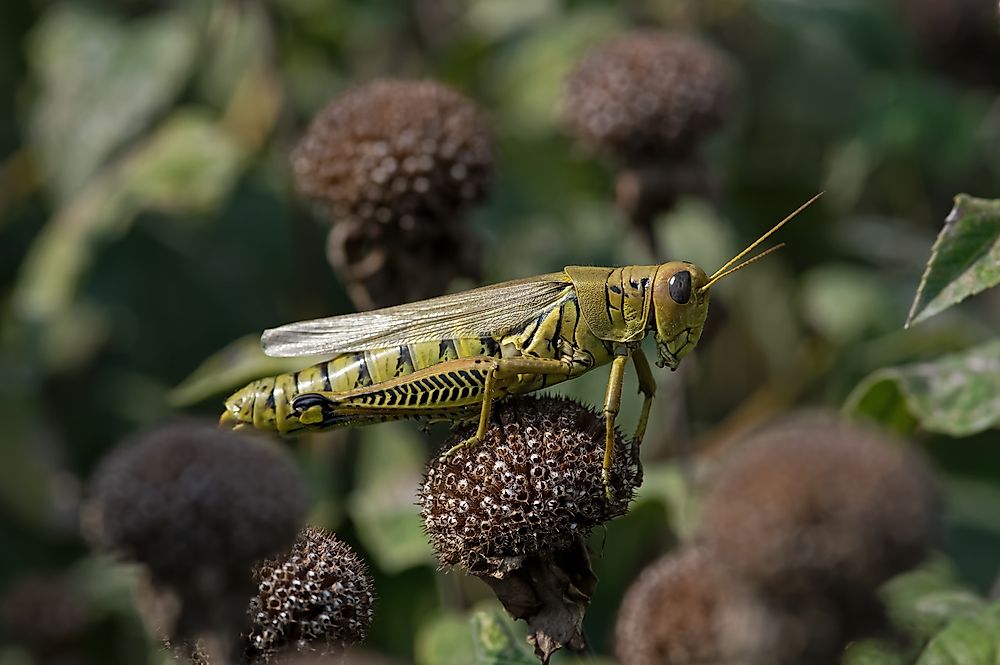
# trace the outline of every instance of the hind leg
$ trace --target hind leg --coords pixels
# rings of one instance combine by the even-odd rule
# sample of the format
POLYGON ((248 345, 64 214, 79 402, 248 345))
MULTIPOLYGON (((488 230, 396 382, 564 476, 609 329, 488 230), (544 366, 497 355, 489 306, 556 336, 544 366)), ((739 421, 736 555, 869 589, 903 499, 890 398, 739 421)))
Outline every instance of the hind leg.
POLYGON ((567 375, 571 367, 560 360, 525 357, 496 359, 493 365, 486 373, 477 430, 473 436, 452 447, 442 455, 443 458, 481 442, 484 438, 489 425, 493 401, 497 398, 500 387, 522 374, 537 375, 567 375))

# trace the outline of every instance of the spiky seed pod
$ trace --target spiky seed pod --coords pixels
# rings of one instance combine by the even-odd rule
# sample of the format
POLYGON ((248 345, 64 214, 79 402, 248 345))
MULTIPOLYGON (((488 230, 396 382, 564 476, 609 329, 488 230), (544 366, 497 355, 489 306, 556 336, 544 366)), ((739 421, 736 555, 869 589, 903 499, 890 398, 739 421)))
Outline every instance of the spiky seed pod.
POLYGON ((718 50, 694 36, 654 31, 635 31, 623 35, 591 51, 576 66, 567 79, 563 101, 564 120, 570 132, 587 147, 630 164, 684 157, 704 135, 719 125, 728 107, 733 87, 730 63, 718 50))
POLYGON ((494 164, 492 140, 485 118, 473 102, 439 82, 380 79, 342 93, 318 114, 291 158, 298 189, 309 198, 327 202, 335 219, 350 218, 386 224, 396 221, 404 228, 422 221, 447 219, 456 215, 470 203, 484 198, 491 184, 494 164))
POLYGON ((439 295, 455 277, 478 278, 479 250, 477 238, 460 223, 461 213, 487 195, 492 183, 494 165, 493 142, 485 116, 471 100, 438 82, 382 79, 357 87, 336 98, 318 114, 291 157, 297 187, 303 195, 324 205, 335 225, 328 238, 328 258, 359 308, 368 309, 439 295))
POLYGON ((890 440, 875 430, 845 422, 831 415, 816 413, 791 418, 751 436, 723 467, 704 501, 702 533, 721 561, 748 580, 776 597, 823 593, 849 601, 854 594, 862 598, 884 580, 917 564, 927 553, 936 531, 938 512, 933 482, 927 468, 902 442, 890 440))
POLYGON ((306 491, 300 474, 283 450, 260 438, 217 429, 208 423, 186 422, 142 433, 113 451, 98 468, 93 487, 93 507, 96 535, 106 547, 147 565, 158 580, 184 585, 200 569, 247 571, 253 562, 290 546, 302 523, 306 508, 306 491))
MULTIPOLYGON (((473 447, 431 461, 417 494, 425 529, 441 563, 445 565, 461 565, 474 574, 500 578, 519 566, 525 557, 550 553, 570 546, 573 540, 613 517, 624 513, 639 481, 631 451, 618 433, 611 472, 612 502, 608 502, 600 476, 605 444, 605 419, 576 401, 553 397, 529 397, 498 403, 494 408, 495 415, 483 441, 473 447)), ((470 437, 476 428, 471 425, 456 428, 445 445, 450 447, 470 437)))
POLYGON ((252 598, 249 610, 252 626, 248 639, 248 655, 252 661, 265 662, 277 653, 287 651, 337 651, 362 640, 370 626, 373 614, 373 584, 366 566, 353 550, 334 535, 309 526, 302 531, 290 552, 262 563, 254 573, 258 593, 252 598))
POLYGON ((32 575, 18 580, 0 596, 0 632, 6 639, 26 645, 41 662, 50 662, 46 657, 53 658, 57 655, 67 658, 66 662, 76 661, 70 654, 83 658, 82 650, 82 638, 91 619, 91 610, 81 592, 68 580, 59 576, 32 575))
POLYGON ((834 657, 838 650, 835 624, 827 621, 827 614, 814 608, 800 608, 795 612, 768 605, 727 573, 712 557, 710 551, 702 548, 692 548, 667 555, 646 568, 626 593, 618 614, 615 636, 616 653, 620 661, 629 665, 680 665, 707 664, 774 665, 837 662, 834 657))

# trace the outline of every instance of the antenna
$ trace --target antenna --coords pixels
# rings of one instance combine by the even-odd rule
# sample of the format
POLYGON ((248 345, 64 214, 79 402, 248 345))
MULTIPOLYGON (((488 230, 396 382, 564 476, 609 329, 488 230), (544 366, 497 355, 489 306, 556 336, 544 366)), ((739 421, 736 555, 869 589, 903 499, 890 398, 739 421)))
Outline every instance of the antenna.
POLYGON ((825 192, 819 192, 783 219, 771 229, 734 257, 713 274, 705 285, 699 288, 699 292, 705 291, 723 277, 747 266, 777 249, 780 245, 766 251, 730 270, 731 266, 736 263, 805 209, 822 196, 825 192))

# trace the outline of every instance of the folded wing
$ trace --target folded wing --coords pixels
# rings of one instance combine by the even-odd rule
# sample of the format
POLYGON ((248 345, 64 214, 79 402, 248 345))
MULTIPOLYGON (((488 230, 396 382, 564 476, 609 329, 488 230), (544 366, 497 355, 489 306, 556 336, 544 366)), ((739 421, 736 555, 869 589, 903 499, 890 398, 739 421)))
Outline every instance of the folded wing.
POLYGON ((560 272, 497 284, 417 302, 376 310, 299 322, 267 330, 262 334, 262 345, 266 355, 280 357, 316 355, 329 355, 397 346, 408 343, 434 340, 505 335, 553 306, 574 287, 566 273, 560 272))

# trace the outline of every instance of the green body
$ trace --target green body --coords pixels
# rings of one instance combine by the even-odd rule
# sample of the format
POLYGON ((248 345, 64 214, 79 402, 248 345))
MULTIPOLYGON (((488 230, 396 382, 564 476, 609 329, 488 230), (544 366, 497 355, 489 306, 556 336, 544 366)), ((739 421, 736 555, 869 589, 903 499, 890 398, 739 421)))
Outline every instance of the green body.
MULTIPOLYGON (((462 420, 474 417, 482 409, 490 368, 528 368, 527 373, 509 370, 489 386, 490 399, 531 392, 577 376, 637 349, 648 332, 656 330, 661 360, 674 367, 681 356, 694 347, 701 332, 707 307, 707 294, 692 293, 690 305, 679 309, 688 315, 679 316, 674 302, 664 303, 666 278, 681 269, 692 274, 696 284, 705 280, 704 272, 688 263, 676 262, 667 264, 616 268, 568 267, 562 272, 533 278, 554 292, 550 302, 538 311, 526 311, 520 322, 484 326, 488 329, 476 336, 459 335, 346 352, 297 372, 256 380, 228 398, 222 422, 287 433, 367 424, 394 419, 462 420), (310 409, 304 396, 324 394, 324 409, 310 409), (524 361, 535 359, 546 362, 525 365, 524 361)), ((522 289, 533 281, 521 280, 468 293, 482 293, 479 317, 491 324, 491 298, 502 297, 510 284, 522 289)), ((405 306, 419 313, 422 302, 405 306)), ((366 313, 351 315, 361 322, 366 313)))

